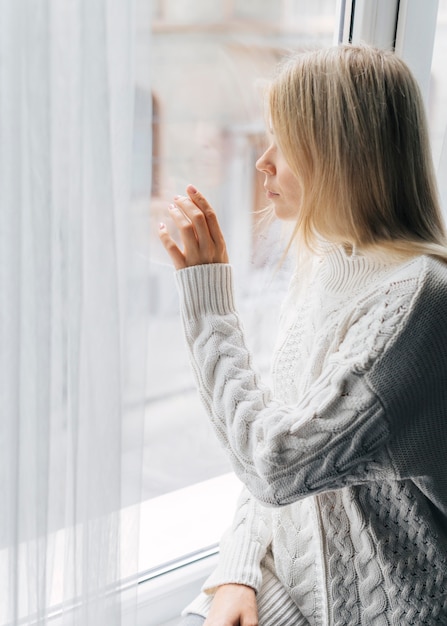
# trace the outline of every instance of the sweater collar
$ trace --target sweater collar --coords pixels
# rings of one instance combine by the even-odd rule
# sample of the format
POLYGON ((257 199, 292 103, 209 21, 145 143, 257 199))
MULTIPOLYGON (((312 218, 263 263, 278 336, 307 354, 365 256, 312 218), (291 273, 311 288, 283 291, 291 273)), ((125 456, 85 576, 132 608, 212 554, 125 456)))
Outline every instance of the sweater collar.
POLYGON ((345 293, 356 292, 362 289, 367 285, 375 281, 389 271, 397 266, 399 263, 395 261, 386 261, 357 253, 355 250, 351 253, 347 252, 343 246, 328 243, 324 245, 322 252, 321 263, 321 271, 320 275, 323 288, 327 291, 335 293, 345 293))

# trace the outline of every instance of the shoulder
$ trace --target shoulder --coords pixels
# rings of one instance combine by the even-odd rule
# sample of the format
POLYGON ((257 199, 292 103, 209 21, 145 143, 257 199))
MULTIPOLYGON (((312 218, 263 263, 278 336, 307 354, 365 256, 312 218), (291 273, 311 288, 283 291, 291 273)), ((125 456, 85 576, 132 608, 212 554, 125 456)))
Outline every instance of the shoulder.
POLYGON ((400 338, 408 345, 418 342, 422 330, 435 336, 438 332, 447 333, 447 265, 428 256, 419 256, 392 269, 366 290, 358 300, 349 304, 349 314, 344 317, 344 327, 339 328, 340 336, 338 356, 355 363, 355 370, 367 370, 400 338))
POLYGON ((405 340, 413 344, 414 349, 420 349, 423 341, 422 349, 426 352, 429 347, 436 348, 438 353, 447 350, 447 263, 427 256, 417 258, 407 267, 396 274, 396 281, 389 286, 397 295, 402 290, 407 289, 408 311, 405 321, 405 340), (406 287, 411 284, 411 289, 406 287))
POLYGON ((372 287, 364 293, 360 301, 360 308, 365 310, 372 309, 381 304, 387 308, 394 304, 411 310, 421 298, 430 306, 431 295, 442 299, 447 297, 447 264, 429 256, 423 255, 414 258, 393 268, 382 276, 372 287))
POLYGON ((422 255, 412 259, 409 261, 400 265, 386 277, 385 283, 389 282, 391 287, 403 287, 407 284, 421 287, 425 284, 438 284, 439 287, 447 289, 447 263, 430 256, 422 255))
POLYGON ((444 322, 447 315, 447 264, 440 260, 424 255, 415 258, 399 267, 386 278, 379 287, 376 296, 380 298, 390 310, 403 310, 402 321, 406 323, 414 322, 420 316, 432 318, 433 323, 437 319, 444 322))
POLYGON ((365 316, 369 321, 370 327, 368 333, 370 337, 366 342, 373 342, 375 355, 374 368, 376 376, 390 380, 403 379, 408 375, 407 385, 411 386, 428 377, 434 381, 441 375, 445 378, 447 362, 447 265, 442 261, 426 256, 420 256, 401 266, 384 281, 376 296, 377 300, 365 316))

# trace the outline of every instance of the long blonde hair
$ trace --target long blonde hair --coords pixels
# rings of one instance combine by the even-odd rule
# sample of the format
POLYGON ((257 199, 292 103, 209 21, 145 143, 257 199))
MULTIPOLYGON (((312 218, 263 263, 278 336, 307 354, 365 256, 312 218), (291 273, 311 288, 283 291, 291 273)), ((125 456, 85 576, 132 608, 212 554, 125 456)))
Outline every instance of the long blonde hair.
POLYGON ((430 254, 447 260, 447 238, 440 207, 429 142, 424 106, 418 85, 406 64, 393 53, 365 46, 348 45, 299 54, 283 63, 269 90, 269 114, 278 145, 302 186, 302 202, 292 238, 301 241, 309 249, 313 249, 321 238, 374 252, 399 255, 430 254))

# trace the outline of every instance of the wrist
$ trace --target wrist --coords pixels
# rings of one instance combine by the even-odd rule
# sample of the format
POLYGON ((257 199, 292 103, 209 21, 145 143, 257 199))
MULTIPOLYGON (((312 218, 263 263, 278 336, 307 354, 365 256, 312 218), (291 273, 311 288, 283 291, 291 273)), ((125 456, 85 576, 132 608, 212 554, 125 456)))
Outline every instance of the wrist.
POLYGON ((248 585, 241 583, 224 583, 216 587, 215 594, 217 594, 221 590, 228 590, 233 589, 241 593, 246 593, 244 592, 250 593, 256 595, 256 590, 252 587, 248 585))

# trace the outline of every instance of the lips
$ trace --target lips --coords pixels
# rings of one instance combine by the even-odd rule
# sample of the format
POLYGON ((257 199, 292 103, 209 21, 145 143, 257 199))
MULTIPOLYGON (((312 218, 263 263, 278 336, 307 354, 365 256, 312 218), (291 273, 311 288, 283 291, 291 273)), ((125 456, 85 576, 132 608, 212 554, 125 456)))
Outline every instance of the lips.
POLYGON ((268 198, 271 198, 279 196, 279 194, 266 188, 265 187, 266 194, 268 198))

